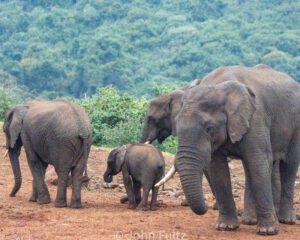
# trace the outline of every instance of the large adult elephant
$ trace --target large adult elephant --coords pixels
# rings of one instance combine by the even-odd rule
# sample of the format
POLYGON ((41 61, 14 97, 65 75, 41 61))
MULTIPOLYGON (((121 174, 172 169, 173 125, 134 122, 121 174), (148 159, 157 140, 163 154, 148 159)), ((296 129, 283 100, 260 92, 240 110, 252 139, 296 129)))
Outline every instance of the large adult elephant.
POLYGON ((3 127, 6 137, 6 147, 8 151, 15 179, 15 184, 10 196, 15 196, 21 185, 21 172, 19 162, 19 158, 21 147, 24 146, 28 162, 33 178, 33 191, 30 200, 42 204, 50 203, 50 195, 44 180, 46 171, 48 164, 53 165, 58 176, 58 187, 55 205, 57 207, 64 207, 67 205, 66 200, 67 181, 70 171, 73 179, 72 190, 72 195, 70 207, 75 208, 81 207, 81 189, 83 172, 87 162, 91 144, 91 129, 88 116, 81 107, 69 102, 55 100, 57 101, 31 101, 16 107, 9 111, 6 115, 3 127))
POLYGON ((258 220, 257 234, 270 235, 278 233, 278 218, 281 223, 294 224, 296 219, 293 207, 293 196, 295 179, 300 157, 300 85, 287 75, 263 66, 252 68, 237 66, 219 68, 210 73, 202 80, 201 84, 185 92, 182 107, 176 119, 176 127, 178 139, 178 148, 176 156, 175 166, 178 171, 183 189, 192 210, 198 214, 204 214, 207 210, 203 196, 202 187, 199 181, 205 168, 209 167, 210 172, 219 208, 219 216, 216 226, 217 230, 233 230, 239 227, 236 209, 232 194, 229 169, 226 159, 229 155, 242 159, 249 185, 252 192, 258 220), (281 189, 281 198, 277 220, 272 197, 271 175, 273 162, 280 161, 281 189))

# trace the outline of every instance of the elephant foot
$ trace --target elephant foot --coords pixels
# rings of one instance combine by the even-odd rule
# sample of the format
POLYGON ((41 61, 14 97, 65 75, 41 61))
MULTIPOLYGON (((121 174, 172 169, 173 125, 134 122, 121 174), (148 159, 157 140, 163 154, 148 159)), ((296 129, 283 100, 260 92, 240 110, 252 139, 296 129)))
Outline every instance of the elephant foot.
POLYGON ((137 208, 137 204, 129 203, 128 205, 128 209, 136 209, 137 208))
POLYGON ((47 204, 51 202, 51 199, 49 193, 48 195, 46 194, 42 196, 38 196, 37 201, 38 204, 47 204))
POLYGON ((152 205, 151 207, 150 205, 150 210, 153 211, 154 211, 158 210, 158 206, 156 205, 152 205))
POLYGON ((54 204, 55 207, 58 208, 62 208, 67 207, 67 205, 66 201, 60 201, 56 200, 54 204))
POLYGON ((76 208, 74 209, 82 208, 81 200, 71 200, 70 207, 71 208, 76 208))
POLYGON ((276 223, 270 223, 268 224, 258 224, 257 229, 256 231, 258 235, 274 235, 278 234, 279 230, 278 228, 278 224, 276 223))
POLYGON ((37 202, 37 194, 32 194, 32 195, 29 200, 31 202, 37 202))
POLYGON ((136 209, 139 210, 144 211, 148 211, 149 209, 149 207, 145 206, 146 205, 139 204, 136 209))
POLYGON ((123 204, 125 203, 128 202, 128 196, 126 195, 122 197, 121 196, 120 203, 123 204))
POLYGON ((253 214, 249 213, 245 213, 245 211, 242 216, 242 223, 245 225, 256 225, 257 223, 257 219, 256 214, 252 213, 253 214))
POLYGON ((190 206, 186 199, 184 198, 181 203, 181 206, 187 207, 190 206))
POLYGON ((280 223, 287 224, 291 225, 296 224, 296 219, 297 221, 296 214, 293 212, 295 211, 283 211, 279 213, 279 217, 278 218, 280 223))
POLYGON ((213 210, 218 210, 218 205, 216 201, 213 206, 213 210))
POLYGON ((239 228, 239 224, 237 218, 233 217, 229 218, 219 217, 216 224, 216 229, 220 231, 233 231, 239 228))

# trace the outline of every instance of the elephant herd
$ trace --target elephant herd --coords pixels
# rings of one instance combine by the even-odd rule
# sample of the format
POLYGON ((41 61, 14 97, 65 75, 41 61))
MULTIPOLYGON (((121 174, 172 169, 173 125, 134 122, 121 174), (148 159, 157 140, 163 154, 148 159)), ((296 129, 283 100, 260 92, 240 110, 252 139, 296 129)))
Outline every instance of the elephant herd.
MULTIPOLYGON (((245 176, 245 184, 243 224, 257 224, 257 233, 261 235, 273 235, 279 232, 279 222, 287 224, 296 224, 296 215, 293 208, 294 185, 300 159, 300 85, 290 77, 267 66, 261 64, 253 67, 236 66, 220 67, 206 75, 202 80, 196 80, 185 86, 167 94, 159 96, 151 100, 144 121, 141 143, 150 143, 156 140, 161 143, 170 135, 178 136, 178 147, 173 166, 163 179, 161 179, 164 166, 160 153, 144 154, 155 148, 143 144, 123 146, 112 151, 108 160, 108 167, 103 179, 109 182, 116 173, 122 170, 124 180, 128 180, 125 184, 129 204, 134 204, 134 196, 138 196, 138 202, 142 202, 141 208, 145 206, 150 189, 157 196, 158 187, 165 183, 177 170, 187 202, 195 214, 205 214, 207 210, 202 189, 202 178, 204 173, 216 198, 219 215, 215 229, 226 231, 236 230, 239 226, 236 207, 233 198, 227 157, 241 159, 244 168, 245 176), (153 171, 161 171, 151 179, 151 185, 143 176, 153 171), (123 165, 129 158, 134 159, 132 165, 123 165), (145 157, 137 158, 134 154, 141 154, 145 157), (146 149, 137 151, 138 146, 146 149), (143 198, 140 190, 143 185, 143 198)), ((15 184, 10 196, 14 196, 21 186, 21 174, 19 162, 20 148, 24 146, 28 162, 33 178, 33 189, 30 201, 35 201, 42 204, 50 202, 50 197, 44 178, 48 164, 53 165, 58 176, 58 186, 55 207, 67 207, 66 196, 67 181, 70 172, 73 181, 70 207, 77 208, 81 207, 81 190, 82 178, 87 162, 92 140, 91 128, 87 114, 78 106, 70 102, 58 101, 31 101, 14 108, 6 114, 3 127, 6 137, 6 143, 15 179, 15 184)), ((156 199, 152 199, 151 207, 155 209, 156 199)))

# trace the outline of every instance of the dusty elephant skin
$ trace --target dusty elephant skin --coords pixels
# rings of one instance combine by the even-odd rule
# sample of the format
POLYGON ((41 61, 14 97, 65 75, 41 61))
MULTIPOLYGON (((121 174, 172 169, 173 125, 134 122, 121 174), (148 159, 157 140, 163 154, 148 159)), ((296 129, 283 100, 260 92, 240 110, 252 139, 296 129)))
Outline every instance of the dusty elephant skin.
POLYGON ((15 179, 15 185, 10 195, 14 197, 21 185, 21 174, 19 162, 19 158, 21 147, 24 146, 28 162, 33 178, 33 189, 30 201, 36 202, 40 204, 45 204, 50 202, 50 196, 45 181, 45 173, 49 164, 53 165, 58 176, 58 185, 57 194, 55 202, 55 207, 63 207, 67 206, 66 192, 68 176, 71 171, 72 178, 72 197, 70 207, 77 208, 81 208, 81 189, 83 172, 86 165, 91 145, 91 129, 88 117, 82 108, 72 103, 65 101, 30 101, 21 106, 17 106, 7 113, 4 121, 3 130, 6 136, 6 147, 8 151, 15 179))
POLYGON ((216 228, 220 230, 235 230, 238 226, 237 213, 232 193, 228 164, 226 158, 232 156, 242 159, 246 176, 246 183, 251 189, 249 198, 253 203, 256 209, 257 221, 257 233, 264 235, 278 234, 278 222, 272 196, 271 176, 273 165, 280 160, 281 190, 281 197, 278 215, 279 222, 290 224, 294 224, 296 220, 293 205, 294 184, 300 156, 300 120, 299 116, 300 108, 300 85, 285 74, 275 71, 268 67, 262 65, 257 67, 250 68, 237 66, 219 68, 210 73, 202 80, 201 84, 185 92, 181 110, 176 119, 176 124, 178 139, 178 148, 175 165, 179 173, 184 192, 193 211, 198 214, 204 214, 206 210, 201 184, 198 179, 201 178, 203 170, 208 166, 219 206, 219 217, 217 221, 216 228))
MULTIPOLYGON (((143 210, 148 210, 147 202, 150 190, 152 190, 152 197, 150 206, 150 210, 157 210, 157 197, 159 188, 153 186, 163 177, 165 166, 164 159, 160 151, 153 146, 148 144, 128 144, 112 150, 107 161, 107 168, 104 174, 104 181, 108 183, 112 181, 113 176, 122 171, 123 179, 129 203, 129 208, 133 209, 137 208, 143 210), (141 196, 141 187, 143 190, 143 196, 141 196)), ((122 197, 121 202, 128 200, 123 198, 122 197)))

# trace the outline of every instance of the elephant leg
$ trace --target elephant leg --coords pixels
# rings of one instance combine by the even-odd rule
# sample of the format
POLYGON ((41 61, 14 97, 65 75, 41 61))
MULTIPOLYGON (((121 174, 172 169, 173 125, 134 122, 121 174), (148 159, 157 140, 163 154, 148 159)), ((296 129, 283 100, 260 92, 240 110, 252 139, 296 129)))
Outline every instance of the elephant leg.
POLYGON ((32 200, 38 201, 37 202, 37 203, 42 204, 46 204, 51 202, 50 195, 44 179, 44 173, 42 161, 40 159, 35 152, 30 149, 26 151, 27 158, 30 169, 33 176, 33 189, 32 200))
POLYGON ((152 187, 152 195, 150 207, 150 210, 155 211, 153 210, 157 210, 158 206, 157 208, 157 200, 159 188, 157 187, 152 187))
POLYGON ((252 193, 256 210, 258 224, 257 225, 257 234, 264 235, 273 235, 278 233, 278 222, 274 206, 272 193, 271 176, 272 166, 273 162, 272 157, 272 150, 265 145, 266 149, 263 144, 256 143, 255 146, 249 147, 250 146, 245 147, 245 157, 243 158, 245 169, 249 174, 251 193, 252 193))
POLYGON ((124 167, 123 166, 122 172, 123 176, 123 180, 126 191, 128 198, 128 208, 131 209, 135 209, 137 206, 134 194, 133 185, 132 180, 126 168, 124 167))
POLYGON ((281 186, 280 175, 280 171, 279 167, 280 161, 275 161, 273 165, 272 178, 272 192, 274 205, 277 217, 278 215, 279 217, 279 212, 281 193, 281 186))
POLYGON ((32 194, 29 200, 29 201, 33 202, 37 202, 38 194, 37 188, 37 184, 34 179, 32 182, 32 194))
MULTIPOLYGON (((209 174, 208 170, 204 170, 204 175, 205 173, 206 178, 211 190, 214 197, 215 197, 215 193, 212 183, 211 178, 209 174)), ((218 210, 218 205, 216 201, 213 206, 213 210, 218 210)))
POLYGON ((216 225, 216 229, 224 231, 231 231, 237 229, 239 226, 237 217, 237 213, 232 192, 230 176, 229 168, 227 158, 221 154, 215 153, 212 157, 211 162, 209 165, 209 170, 211 177, 213 188, 215 191, 217 201, 219 209, 219 216, 216 225))
POLYGON ((54 206, 58 208, 66 207, 67 205, 67 196, 66 198, 67 190, 67 185, 69 173, 69 171, 62 171, 56 170, 58 176, 57 193, 55 202, 54 206))
POLYGON ((139 205, 138 204, 138 209, 141 210, 145 211, 149 209, 148 208, 147 206, 149 193, 151 189, 151 185, 150 187, 147 183, 146 185, 143 185, 143 194, 142 199, 139 205))
MULTIPOLYGON (((34 180, 32 183, 33 187, 32 185, 32 194, 30 198, 30 201, 35 202, 37 202, 38 194, 37 188, 37 184, 34 180)), ((45 179, 45 175, 48 165, 48 163, 42 161, 41 163, 43 175, 44 180, 45 179)))
POLYGON ((244 208, 242 218, 242 223, 248 225, 256 225, 257 223, 257 219, 256 210, 252 193, 251 194, 250 178, 249 173, 245 167, 244 165, 245 177, 245 182, 244 201, 244 208))
POLYGON ((280 164, 281 189, 281 198, 279 210, 279 222, 286 224, 296 224, 296 216, 293 208, 294 188, 295 180, 297 172, 299 166, 300 156, 300 140, 298 137, 296 140, 294 139, 290 147, 290 151, 288 152, 286 161, 281 161, 280 164))
POLYGON ((139 204, 141 201, 141 186, 140 182, 137 181, 133 179, 133 187, 134 193, 136 204, 139 204))
POLYGON ((84 170, 84 165, 80 164, 78 164, 71 170, 72 182, 72 194, 70 206, 72 208, 80 208, 82 207, 81 200, 81 194, 82 182, 82 178, 84 170))

